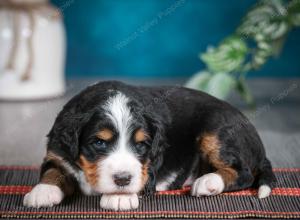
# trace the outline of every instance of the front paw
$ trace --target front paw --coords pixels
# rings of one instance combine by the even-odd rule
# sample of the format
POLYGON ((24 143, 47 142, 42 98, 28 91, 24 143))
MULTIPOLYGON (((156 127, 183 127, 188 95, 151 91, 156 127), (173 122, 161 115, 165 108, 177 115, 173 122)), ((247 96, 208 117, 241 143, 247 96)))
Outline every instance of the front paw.
POLYGON ((38 184, 33 188, 31 192, 27 193, 24 198, 23 203, 24 206, 37 208, 44 207, 52 207, 52 206, 60 203, 64 197, 64 193, 62 191, 58 186, 46 184, 38 184))
POLYGON ((103 194, 101 198, 100 204, 101 208, 105 209, 120 210, 127 210, 134 209, 138 208, 139 202, 137 194, 103 194))

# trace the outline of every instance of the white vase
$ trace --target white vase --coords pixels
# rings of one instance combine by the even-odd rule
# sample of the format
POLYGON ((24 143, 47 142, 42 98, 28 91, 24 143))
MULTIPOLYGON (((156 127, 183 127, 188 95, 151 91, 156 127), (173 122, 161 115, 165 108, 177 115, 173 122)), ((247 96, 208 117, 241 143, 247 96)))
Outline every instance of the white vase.
POLYGON ((65 91, 65 78, 64 74, 65 62, 65 33, 64 26, 59 11, 56 9, 45 0, 0 0, 0 99, 9 100, 20 100, 41 99, 54 97, 62 95, 65 91))

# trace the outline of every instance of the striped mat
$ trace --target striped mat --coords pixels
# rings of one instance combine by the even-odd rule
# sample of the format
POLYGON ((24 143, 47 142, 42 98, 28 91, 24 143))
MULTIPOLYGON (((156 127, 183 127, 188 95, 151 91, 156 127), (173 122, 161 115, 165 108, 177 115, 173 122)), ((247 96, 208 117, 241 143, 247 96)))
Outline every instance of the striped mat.
POLYGON ((256 195, 256 190, 252 189, 229 193, 224 193, 217 196, 196 198, 189 196, 189 188, 180 190, 159 192, 155 195, 140 198, 140 206, 137 210, 129 211, 113 211, 105 210, 100 208, 100 196, 83 196, 78 194, 64 200, 63 204, 50 208, 39 208, 41 209, 27 208, 22 206, 22 201, 24 194, 31 190, 32 186, 37 183, 39 172, 37 167, 24 167, 16 166, 12 167, 0 166, 0 217, 5 218, 81 218, 139 218, 143 219, 148 218, 202 218, 206 219, 211 218, 300 218, 300 169, 274 169, 278 180, 277 188, 274 189, 271 196, 263 200, 259 200, 256 195))

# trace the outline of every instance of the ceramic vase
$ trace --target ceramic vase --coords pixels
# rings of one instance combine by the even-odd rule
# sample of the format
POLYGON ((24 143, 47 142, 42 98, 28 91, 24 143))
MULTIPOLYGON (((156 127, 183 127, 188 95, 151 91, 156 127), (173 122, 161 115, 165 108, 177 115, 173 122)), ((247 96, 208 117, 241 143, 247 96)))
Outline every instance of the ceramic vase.
POLYGON ((28 100, 49 98, 62 95, 65 91, 65 78, 64 74, 65 62, 65 50, 66 46, 65 39, 65 31, 61 14, 58 9, 53 6, 46 0, 0 0, 0 99, 5 100, 28 100))

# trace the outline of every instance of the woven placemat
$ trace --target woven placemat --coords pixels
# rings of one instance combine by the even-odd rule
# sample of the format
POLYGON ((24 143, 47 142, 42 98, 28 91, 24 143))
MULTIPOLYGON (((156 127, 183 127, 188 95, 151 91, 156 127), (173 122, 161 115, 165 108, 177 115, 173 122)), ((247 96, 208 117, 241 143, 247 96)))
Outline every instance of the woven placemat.
POLYGON ((105 210, 100 208, 100 196, 91 196, 75 195, 69 198, 66 198, 62 204, 51 208, 44 208, 36 209, 23 207, 22 202, 24 194, 31 190, 33 185, 37 183, 39 172, 37 167, 24 167, 16 166, 12 167, 0 166, 0 217, 5 218, 100 218, 139 218, 143 219, 148 218, 250 218, 300 218, 300 169, 274 169, 278 182, 277 186, 273 191, 271 196, 262 200, 258 199, 256 195, 256 190, 252 189, 229 193, 225 193, 216 196, 196 198, 190 196, 188 188, 180 190, 160 192, 156 195, 140 198, 140 205, 138 209, 131 211, 122 211, 118 212, 105 210))

